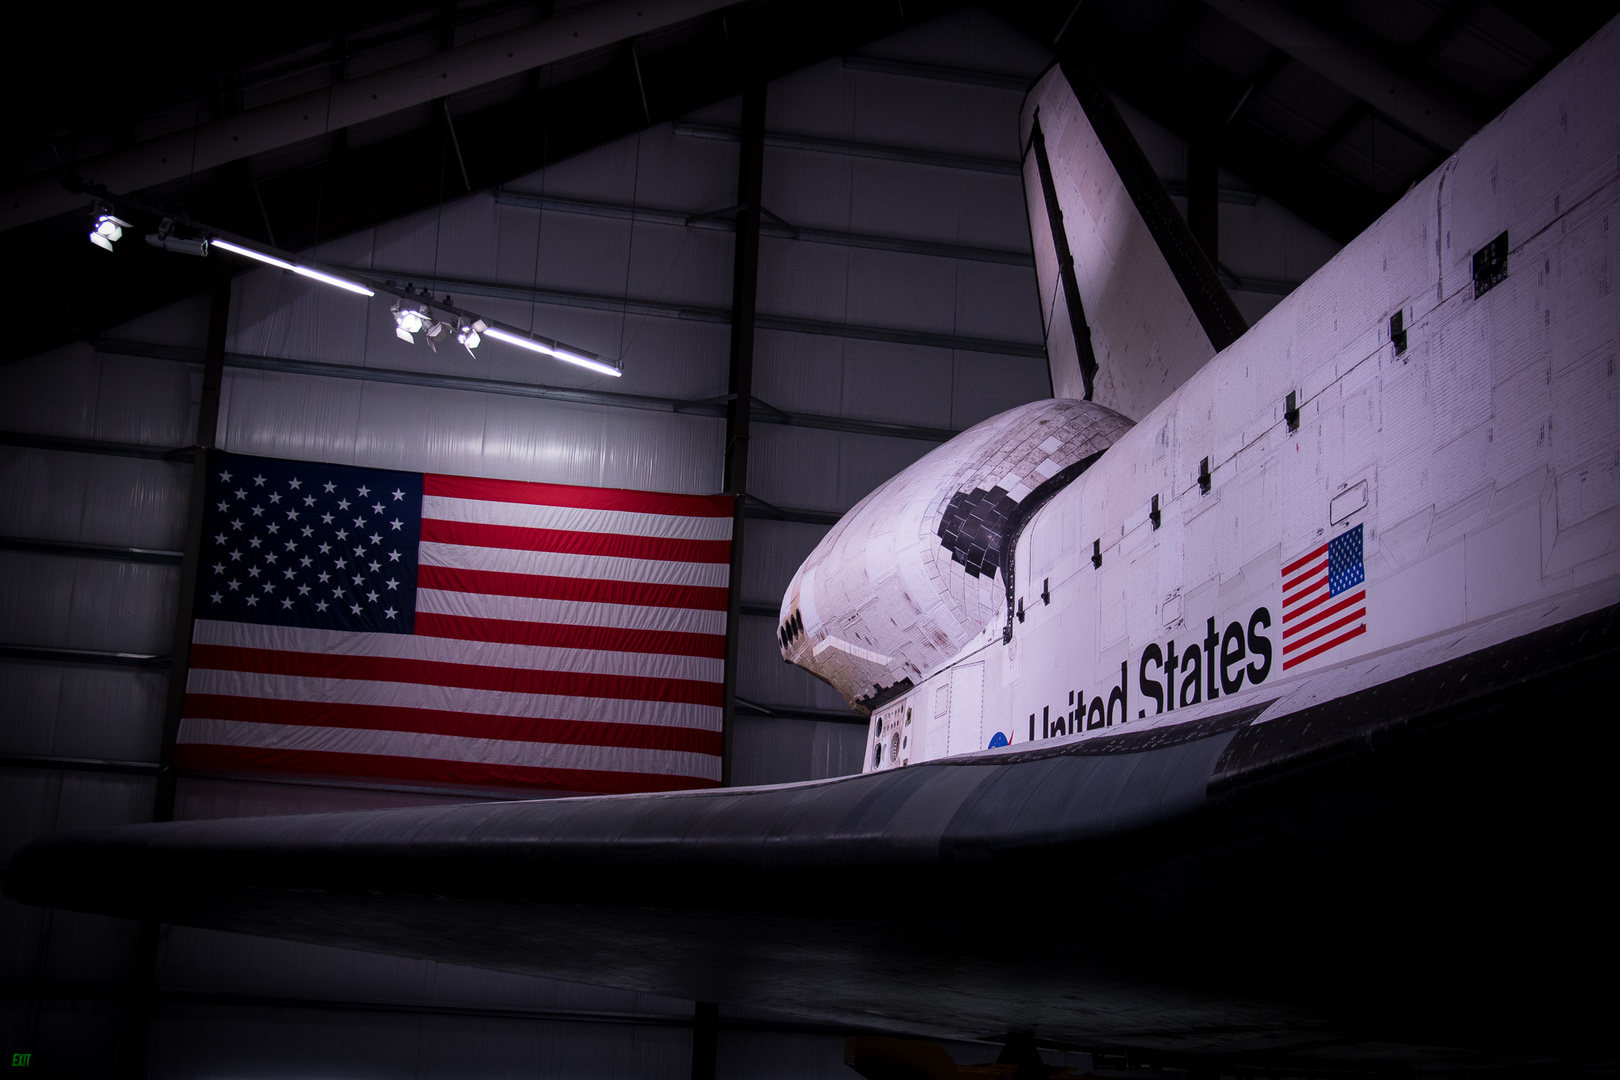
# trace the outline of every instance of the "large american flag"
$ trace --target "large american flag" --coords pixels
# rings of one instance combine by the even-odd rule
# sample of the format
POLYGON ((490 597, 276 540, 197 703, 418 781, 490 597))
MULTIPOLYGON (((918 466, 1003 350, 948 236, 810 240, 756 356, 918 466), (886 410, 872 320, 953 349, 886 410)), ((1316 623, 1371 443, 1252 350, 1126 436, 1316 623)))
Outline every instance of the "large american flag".
POLYGON ((208 508, 199 573, 188 686, 174 764, 196 770, 341 776, 376 781, 609 793, 716 786, 720 777, 722 680, 732 515, 730 496, 692 496, 398 472, 215 453, 208 457, 208 508))
POLYGON ((1358 525, 1283 567, 1282 625, 1284 670, 1316 657, 1366 632, 1365 568, 1363 554, 1363 525, 1358 525))

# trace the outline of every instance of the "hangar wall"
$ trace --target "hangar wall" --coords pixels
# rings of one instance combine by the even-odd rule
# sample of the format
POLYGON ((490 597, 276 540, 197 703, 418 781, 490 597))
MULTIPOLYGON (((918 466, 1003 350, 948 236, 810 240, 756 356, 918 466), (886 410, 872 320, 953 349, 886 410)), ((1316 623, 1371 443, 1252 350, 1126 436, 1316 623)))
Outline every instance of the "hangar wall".
MULTIPOLYGON (((755 391, 767 408, 817 423, 754 422, 750 490, 762 502, 747 522, 738 693, 756 714, 737 718, 735 782, 778 782, 858 772, 865 731, 830 689, 778 659, 774 623, 782 588, 837 515, 952 432, 1050 392, 1018 160, 1017 109, 1050 56, 984 12, 968 9, 769 85, 764 205, 779 220, 762 237, 755 391)), ((447 192, 442 206, 324 246, 308 257, 393 278, 624 361, 625 378, 612 382, 487 346, 475 357, 397 341, 387 307, 264 269, 235 278, 219 430, 223 449, 374 466, 691 492, 720 489, 724 420, 676 408, 726 394, 732 236, 716 213, 735 203, 739 103, 730 101, 591 151, 495 192, 447 192), (536 386, 654 400, 584 403, 536 386)), ((0 861, 31 837, 64 828, 150 819, 191 467, 177 449, 193 442, 208 302, 200 298, 0 371, 0 861)), ((180 928, 161 929, 152 968, 135 924, 0 903, 1 1049, 31 1047, 42 1074, 102 1073, 133 1045, 143 1002, 152 1010, 144 1056, 152 1076, 471 1075, 686 1076, 692 1002, 180 928)), ((723 1009, 720 1076, 844 1077, 840 1035, 770 1014, 723 1009)), ((178 814, 195 817, 359 809, 467 796, 190 776, 180 785, 178 814)), ((1321 244, 1233 183, 1238 207, 1258 207, 1271 233, 1223 218, 1223 235, 1252 246, 1237 272, 1271 279, 1272 292, 1237 299, 1251 313, 1321 244)), ((1126 109, 1150 157, 1174 190, 1185 147, 1126 109)))
MULTIPOLYGON (((866 725, 814 718, 851 714, 832 691, 777 658, 774 633, 780 590, 833 518, 952 431, 1049 392, 1017 164, 1016 113, 1023 87, 1048 61, 1043 51, 982 12, 966 11, 769 85, 764 206, 796 231, 769 225, 762 240, 755 392, 772 409, 825 421, 817 428, 755 421, 750 489, 769 505, 748 521, 738 693, 761 714, 738 718, 735 781, 782 782, 858 771, 866 725)), ((623 360, 624 379, 608 381, 487 344, 476 356, 397 341, 387 306, 265 269, 234 280, 218 441, 225 450, 384 467, 689 492, 720 489, 724 420, 709 414, 545 398, 535 384, 681 402, 726 394, 733 235, 717 215, 735 203, 739 103, 732 100, 574 158, 496 192, 447 192, 443 205, 305 254, 452 295, 459 304, 623 360)), ((73 827, 150 818, 191 468, 174 450, 193 442, 209 306, 201 297, 0 372, 0 701, 0 859, 35 834, 73 827)), ((178 928, 161 929, 146 1064, 160 1076, 532 1072, 586 1076, 686 1076, 692 1002, 178 928)), ((135 924, 3 904, 0 921, 5 1048, 28 1046, 49 1075, 103 1074, 132 1035, 127 1021, 144 985, 135 924)), ((725 1010, 719 1057, 720 1075, 842 1076, 842 1038, 783 1018, 725 1010)), ((196 817, 364 808, 458 796, 192 776, 181 782, 177 814, 196 817)))

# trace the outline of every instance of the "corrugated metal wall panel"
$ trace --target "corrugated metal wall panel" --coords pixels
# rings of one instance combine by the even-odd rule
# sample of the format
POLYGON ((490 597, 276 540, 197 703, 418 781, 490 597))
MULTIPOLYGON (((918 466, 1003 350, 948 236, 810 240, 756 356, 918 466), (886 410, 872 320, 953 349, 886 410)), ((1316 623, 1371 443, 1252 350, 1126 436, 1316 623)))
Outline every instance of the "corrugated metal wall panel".
POLYGON ((127 563, 0 550, 0 642, 44 647, 154 654, 167 653, 172 634, 179 573, 177 566, 127 563))
POLYGON ((0 372, 0 429, 173 447, 192 441, 186 426, 197 391, 193 377, 186 367, 159 360, 101 356, 87 343, 80 342, 6 365, 0 372))
POLYGON ((863 724, 746 717, 738 718, 734 740, 733 779, 737 785, 774 784, 847 775, 859 771, 866 745, 867 729, 863 724))
POLYGON ((823 709, 839 712, 848 711, 848 706, 836 691, 801 668, 782 660, 775 636, 777 621, 774 616, 745 615, 741 615, 737 693, 743 698, 763 705, 823 709))
POLYGON ((182 529, 189 492, 189 466, 182 463, 100 456, 59 451, 0 447, 0 535, 73 541, 118 546, 176 550, 182 545, 182 529))
POLYGON ((953 428, 964 429, 1018 405, 1052 395, 1049 372, 1043 362, 1025 357, 1006 357, 987 354, 957 352, 955 356, 953 386, 953 428))
POLYGON ((822 415, 838 415, 842 400, 843 358, 845 350, 856 342, 841 338, 761 330, 756 333, 754 384, 755 396, 779 409, 822 415))
MULTIPOLYGON (((941 429, 953 427, 952 402, 954 358, 951 350, 887 342, 849 341, 844 348, 841 395, 837 413, 849 417, 910 424, 941 429)), ((934 444, 919 444, 924 454, 934 444)))
POLYGON ((793 575, 828 530, 827 526, 753 518, 747 522, 741 578, 743 602, 778 605, 793 575))
POLYGON ((716 1080, 848 1080, 852 1070, 844 1063, 844 1038, 839 1035, 738 1031, 724 1031, 720 1037, 717 1056, 716 1080))
POLYGON ((4 723, 0 725, 0 753, 123 761, 153 761, 159 739, 167 688, 167 671, 31 662, 12 660, 0 662, 0 700, 7 702, 4 723))

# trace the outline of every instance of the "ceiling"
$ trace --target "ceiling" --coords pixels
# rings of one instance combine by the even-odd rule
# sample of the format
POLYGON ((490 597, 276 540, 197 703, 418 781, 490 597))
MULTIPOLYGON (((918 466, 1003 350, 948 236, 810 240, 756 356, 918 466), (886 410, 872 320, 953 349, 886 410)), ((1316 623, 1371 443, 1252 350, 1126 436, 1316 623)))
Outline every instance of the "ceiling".
MULTIPOLYGON (((1315 4, 1271 0, 1015 0, 986 6, 1064 59, 1088 63, 1105 87, 1341 243, 1352 238, 1454 149, 1452 131, 1474 131, 1619 11, 1620 1, 1556 4, 1519 0, 1352 0, 1315 4)), ((373 119, 141 191, 144 201, 291 251, 517 178, 560 159, 737 93, 751 78, 778 76, 961 7, 957 0, 897 0, 891 2, 751 0, 373 119)), ((446 4, 289 1, 251 31, 207 23, 156 22, 110 4, 87 16, 65 5, 34 5, 25 39, 53 42, 89 63, 15 65, 6 74, 11 145, 0 158, 0 185, 8 189, 57 174, 94 175, 101 157, 159 131, 181 130, 397 64, 450 51, 480 37, 546 23, 585 7, 542 0, 470 0, 446 4)), ((0 234, 0 259, 15 268, 12 296, 31 317, 14 324, 0 359, 13 359, 104 330, 205 288, 209 264, 124 242, 115 260, 85 243, 86 210, 22 224, 0 234)))

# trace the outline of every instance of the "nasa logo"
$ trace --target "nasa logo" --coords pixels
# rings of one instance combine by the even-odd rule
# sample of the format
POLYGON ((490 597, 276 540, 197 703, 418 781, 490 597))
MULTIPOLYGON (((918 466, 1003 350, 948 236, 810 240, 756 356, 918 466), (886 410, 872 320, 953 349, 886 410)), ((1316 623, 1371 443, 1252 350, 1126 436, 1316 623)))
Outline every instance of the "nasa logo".
MULTIPOLYGON (((1138 659, 1138 687, 1144 698, 1154 701, 1153 716, 1239 692, 1245 685, 1256 686, 1266 681, 1272 669, 1273 644, 1266 632, 1273 624, 1269 607, 1254 608, 1246 623, 1234 620, 1221 630, 1215 618, 1208 619, 1206 637, 1179 650, 1174 639, 1145 646, 1138 659)), ((1040 739, 1105 729, 1129 721, 1128 661, 1121 661, 1119 679, 1106 693, 1093 696, 1088 703, 1084 689, 1069 692, 1068 710, 1052 718, 1050 705, 1041 710, 1040 739)), ((1030 713, 1029 739, 1036 740, 1036 714, 1030 713)), ((1145 707, 1138 710, 1138 719, 1149 716, 1145 707)))

